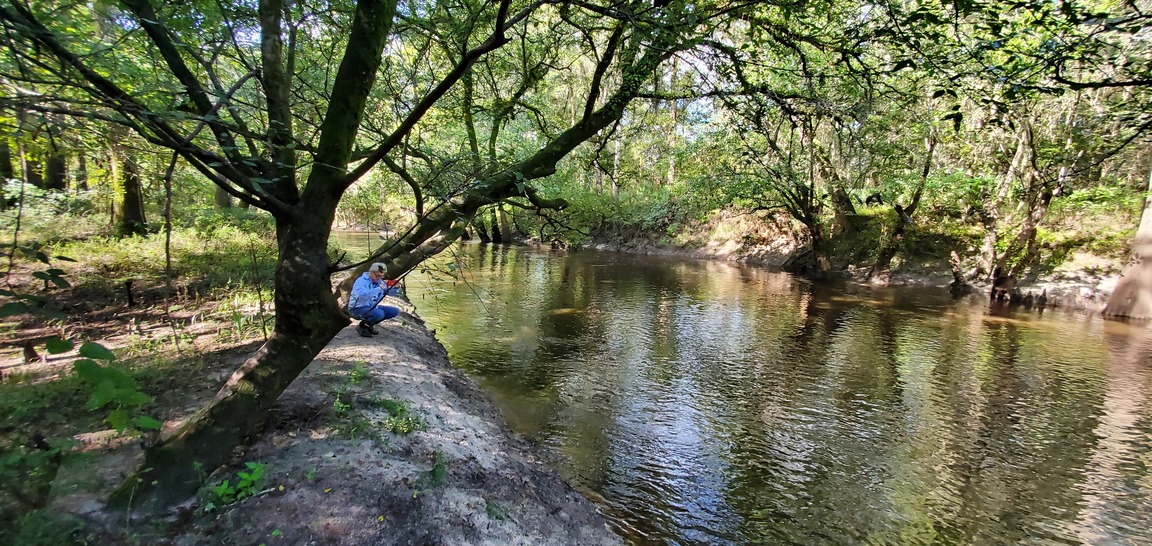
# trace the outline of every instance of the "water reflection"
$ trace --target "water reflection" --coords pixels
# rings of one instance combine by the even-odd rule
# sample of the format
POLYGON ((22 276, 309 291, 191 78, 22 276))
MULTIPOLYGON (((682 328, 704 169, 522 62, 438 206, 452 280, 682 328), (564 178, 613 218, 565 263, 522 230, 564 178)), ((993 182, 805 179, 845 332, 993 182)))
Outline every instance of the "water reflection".
POLYGON ((1152 544, 1147 521, 1152 512, 1152 425, 1148 400, 1151 341, 1145 328, 1072 315, 989 309, 983 300, 952 302, 943 291, 816 286, 788 275, 722 263, 598 253, 549 253, 517 247, 464 247, 465 280, 414 274, 408 282, 420 313, 436 328, 454 363, 481 381, 515 429, 547 447, 559 472, 598 501, 629 540, 639 544, 1152 544))

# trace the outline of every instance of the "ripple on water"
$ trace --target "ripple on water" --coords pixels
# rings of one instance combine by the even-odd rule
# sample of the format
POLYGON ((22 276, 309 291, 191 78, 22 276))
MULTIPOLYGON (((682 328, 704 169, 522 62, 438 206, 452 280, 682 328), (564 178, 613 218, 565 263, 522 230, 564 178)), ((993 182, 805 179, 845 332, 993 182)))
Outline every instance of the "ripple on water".
POLYGON ((1152 544, 1152 485, 1147 468, 1152 446, 1149 357, 1152 345, 1144 331, 1081 316, 991 309, 981 300, 954 302, 937 292, 815 286, 778 273, 728 265, 591 253, 541 254, 522 252, 470 258, 489 265, 473 274, 473 284, 490 297, 480 309, 468 288, 437 284, 437 290, 457 290, 423 315, 439 331, 454 363, 477 377, 515 427, 552 451, 559 470, 600 502, 621 532, 637 543, 702 544, 1152 544))

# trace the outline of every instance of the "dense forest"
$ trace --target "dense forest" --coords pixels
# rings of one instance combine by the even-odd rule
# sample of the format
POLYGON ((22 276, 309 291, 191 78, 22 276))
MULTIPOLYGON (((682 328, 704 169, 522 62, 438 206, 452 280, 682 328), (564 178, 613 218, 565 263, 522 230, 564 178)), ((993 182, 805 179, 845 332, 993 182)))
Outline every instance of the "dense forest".
MULTIPOLYGON (((210 285, 236 290, 256 277, 270 283, 273 318, 267 340, 195 419, 151 444, 139 472, 114 495, 113 502, 176 502, 190 494, 261 422, 274 401, 348 321, 332 279, 380 260, 398 277, 465 236, 494 243, 526 239, 564 246, 631 240, 689 248, 720 238, 751 247, 793 241, 786 266, 816 278, 853 268, 882 283, 894 267, 926 256, 950 263, 956 283, 987 282, 994 275, 1041 278, 1080 252, 1104 257, 1116 272, 1134 252, 1111 313, 1140 316, 1150 308, 1141 298, 1140 217, 1152 180, 1149 19, 1147 2, 1066 1, 956 2, 748 1, 418 1, 70 2, 5 0, 0 3, 0 176, 3 186, 6 268, 4 316, 80 313, 67 263, 87 256, 102 267, 97 284, 114 294, 144 267, 158 292, 199 291, 188 277, 201 270, 210 285), (365 261, 353 262, 328 239, 340 227, 381 231, 388 242, 365 261)), ((74 342, 62 327, 47 349, 68 350, 74 342)), ((90 359, 106 355, 88 344, 90 359)))

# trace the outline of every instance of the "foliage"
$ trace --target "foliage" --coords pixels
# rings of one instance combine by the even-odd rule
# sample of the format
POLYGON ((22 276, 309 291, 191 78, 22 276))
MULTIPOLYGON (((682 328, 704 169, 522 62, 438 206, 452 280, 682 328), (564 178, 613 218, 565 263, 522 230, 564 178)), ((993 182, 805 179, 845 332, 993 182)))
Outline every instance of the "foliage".
POLYGON ((369 383, 372 381, 372 377, 371 373, 367 367, 367 363, 362 361, 358 361, 354 363, 353 368, 349 373, 348 380, 351 385, 357 385, 369 383))
POLYGON ((410 222, 413 215, 413 202, 405 187, 398 186, 393 178, 391 185, 386 181, 368 180, 353 187, 341 202, 337 212, 336 227, 353 228, 363 228, 371 230, 391 231, 410 222))
POLYGON ((232 485, 232 479, 228 478, 216 485, 209 488, 211 500, 204 507, 205 512, 210 512, 219 507, 225 506, 255 495, 259 493, 265 479, 267 464, 249 461, 245 463, 246 470, 236 472, 236 483, 232 485))
POLYGON ((413 498, 417 497, 424 491, 442 485, 446 478, 448 469, 448 459, 441 453, 437 451, 433 455, 433 467, 427 471, 421 473, 415 481, 414 485, 413 498))
MULTIPOLYGON (((87 404, 89 409, 96 410, 112 406, 105 420, 117 431, 122 431, 132 428, 143 430, 156 430, 163 426, 161 422, 151 417, 139 414, 132 415, 138 408, 151 402, 152 398, 139 390, 135 380, 127 373, 108 365, 117 357, 98 343, 87 342, 78 349, 82 357, 73 363, 78 377, 93 390, 87 404), (95 360, 105 361, 107 365, 101 366, 95 360)), ((58 349, 51 352, 65 352, 58 349)), ((71 350, 70 343, 67 350, 71 350)))
POLYGON ((58 510, 46 509, 40 509, 28 513, 20 523, 18 532, 7 543, 20 546, 78 546, 96 543, 85 532, 85 524, 83 520, 76 516, 69 514, 61 514, 58 510))
POLYGON ((485 511, 489 518, 499 520, 505 520, 509 517, 506 511, 495 502, 489 499, 486 499, 485 504, 485 511))
MULTIPOLYGON (((275 240, 270 232, 266 217, 215 213, 195 217, 190 226, 174 230, 170 248, 173 272, 178 277, 194 278, 209 286, 227 289, 270 283, 274 268, 275 240)), ((165 236, 160 234, 122 238, 99 237, 63 242, 53 247, 57 252, 72 256, 115 277, 126 276, 139 276, 163 278, 165 269, 165 236)))
POLYGON ((1146 195, 1143 188, 1135 189, 1111 179, 1104 179, 1102 184, 1083 188, 1075 191, 1061 199, 1058 206, 1054 208, 1056 212, 1074 212, 1084 214, 1115 214, 1119 212, 1125 212, 1136 217, 1143 206, 1146 195))
MULTIPOLYGON (((61 464, 75 443, 71 438, 76 433, 97 428, 98 423, 90 419, 95 415, 118 431, 140 432, 159 429, 162 423, 140 412, 140 408, 152 401, 151 397, 141 391, 132 375, 113 366, 114 354, 99 344, 87 341, 78 348, 80 358, 74 362, 75 374, 21 383, 11 378, 0 387, 0 429, 5 431, 0 437, 0 483, 7 496, 0 499, 0 505, 18 521, 0 521, 0 538, 12 534, 18 544, 75 543, 83 524, 39 510, 47 502, 61 464), (75 413, 82 407, 87 412, 75 413)), ((49 338, 45 347, 50 354, 59 354, 73 350, 73 342, 49 338)))
POLYGON ((402 404, 398 404, 392 407, 385 406, 390 415, 385 421, 384 428, 395 434, 404 435, 426 428, 424 421, 418 416, 411 414, 406 405, 402 404))
POLYGON ((588 238, 611 238, 630 233, 674 233, 685 219, 694 215, 694 209, 682 206, 677 192, 664 188, 641 188, 621 190, 618 196, 599 193, 590 188, 570 187, 564 190, 569 206, 563 211, 555 215, 556 223, 549 223, 538 217, 518 217, 517 225, 527 227, 542 241, 560 240, 568 244, 579 245, 588 238))
POLYGON ((8 180, 0 189, 2 195, 17 198, 23 194, 23 200, 16 206, 0 209, 0 231, 7 233, 14 232, 18 217, 23 239, 47 243, 100 232, 107 229, 106 224, 101 224, 95 215, 96 205, 93 201, 91 192, 63 192, 46 190, 15 180, 8 180))

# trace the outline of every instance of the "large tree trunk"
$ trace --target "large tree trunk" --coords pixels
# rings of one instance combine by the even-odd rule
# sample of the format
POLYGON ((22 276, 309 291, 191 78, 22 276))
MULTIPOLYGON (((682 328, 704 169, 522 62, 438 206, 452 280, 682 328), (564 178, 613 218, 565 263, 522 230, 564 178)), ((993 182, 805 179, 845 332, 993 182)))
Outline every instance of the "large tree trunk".
POLYGON ((494 207, 489 211, 492 240, 493 244, 503 244, 507 242, 504 238, 498 218, 496 207, 494 207))
POLYGON ((1008 197, 1015 182, 1024 178, 1030 170, 1034 156, 1033 136, 1031 119, 1025 118, 1018 123, 1020 130, 1017 140, 1017 147, 1008 171, 1001 176, 995 194, 985 196, 981 205, 980 220, 984 230, 977 267, 971 278, 978 278, 985 275, 989 275, 998 267, 1003 268, 1007 258, 1006 254, 998 256, 995 250, 1001 234, 1004 204, 1008 197))
POLYGON ((0 131, 0 211, 8 207, 8 199, 4 193, 4 187, 8 180, 13 178, 14 172, 12 163, 10 143, 7 132, 0 131))
POLYGON ((43 170, 41 162, 33 157, 29 156, 29 152, 26 147, 21 151, 23 178, 26 183, 39 188, 44 188, 44 183, 43 170))
POLYGON ((42 167, 38 158, 34 153, 27 136, 37 133, 36 128, 28 119, 28 112, 22 109, 17 109, 16 116, 18 131, 26 136, 18 140, 17 149, 21 174, 21 178, 26 184, 30 184, 36 187, 43 187, 42 167))
POLYGON ((300 216, 290 223, 278 222, 277 233, 279 253, 275 277, 275 326, 267 343, 233 374, 211 403, 188 421, 182 428, 147 451, 142 470, 132 479, 126 480, 112 500, 121 505, 132 503, 134 499, 166 504, 183 499, 196 490, 203 479, 202 472, 209 472, 227 461, 234 448, 262 425, 277 398, 339 331, 349 323, 332 291, 328 275, 328 259, 325 252, 331 219, 320 215, 300 216))
POLYGON ((795 274, 802 275, 815 279, 825 279, 831 271, 831 262, 828 256, 828 243, 823 233, 823 229, 815 215, 800 219, 809 235, 810 240, 808 248, 793 255, 782 265, 785 270, 795 274))
POLYGON ((231 195, 221 187, 215 187, 213 202, 215 210, 221 210, 233 208, 233 199, 231 195))
POLYGON ((1148 181, 1148 191, 1140 223, 1134 241, 1130 263, 1125 269, 1112 294, 1101 313, 1105 316, 1140 318, 1152 318, 1152 171, 1150 171, 1148 181))
POLYGON ((504 208, 503 204, 499 204, 496 209, 502 242, 506 244, 512 243, 512 225, 504 208))
POLYGON ((0 132, 0 182, 3 182, 14 177, 15 172, 13 168, 12 162, 10 142, 8 134, 4 132, 0 132))
POLYGON ((482 244, 488 244, 492 242, 492 239, 488 231, 482 216, 474 219, 472 223, 473 230, 482 244))
POLYGON ((133 156, 122 147, 118 146, 116 152, 120 159, 122 167, 120 171, 119 190, 116 197, 117 204, 114 222, 115 231, 119 236, 140 235, 146 233, 146 226, 139 168, 133 156))
POLYGON ((81 150, 77 157, 77 164, 74 185, 75 190, 82 192, 88 190, 88 180, 89 176, 88 172, 86 156, 83 150, 81 150))
MULTIPOLYGON (((667 171, 667 184, 670 188, 676 184, 676 158, 677 134, 676 130, 679 120, 678 101, 673 98, 668 101, 671 119, 671 125, 666 134, 666 140, 668 160, 667 171)), ((676 85, 676 78, 678 70, 678 57, 673 57, 669 67, 670 79, 669 90, 675 89, 676 85)))
POLYGON ((62 191, 67 190, 67 158, 64 152, 58 146, 56 139, 52 138, 50 140, 48 154, 46 159, 44 187, 49 190, 62 191))
POLYGON ((1028 213, 1017 235, 1008 246, 1001 261, 1008 257, 1012 257, 1024 252, 1024 254, 1008 271, 1009 276, 1019 277, 1035 258, 1035 244, 1038 227, 1048 211, 1054 194, 1050 188, 1044 188, 1034 197, 1028 213))

